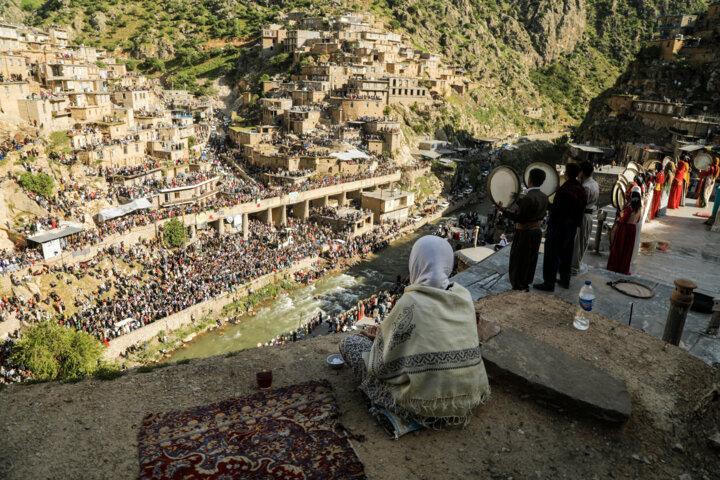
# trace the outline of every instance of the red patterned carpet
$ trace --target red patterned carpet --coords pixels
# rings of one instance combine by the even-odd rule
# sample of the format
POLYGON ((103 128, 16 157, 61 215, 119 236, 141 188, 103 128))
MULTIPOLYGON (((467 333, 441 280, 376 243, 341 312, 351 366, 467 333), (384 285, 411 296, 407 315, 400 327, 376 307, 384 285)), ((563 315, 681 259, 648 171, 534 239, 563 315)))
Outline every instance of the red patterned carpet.
POLYGON ((338 411, 329 382, 323 380, 290 386, 186 410, 147 415, 140 434, 140 479, 365 479, 364 469, 346 437, 336 431, 338 411))

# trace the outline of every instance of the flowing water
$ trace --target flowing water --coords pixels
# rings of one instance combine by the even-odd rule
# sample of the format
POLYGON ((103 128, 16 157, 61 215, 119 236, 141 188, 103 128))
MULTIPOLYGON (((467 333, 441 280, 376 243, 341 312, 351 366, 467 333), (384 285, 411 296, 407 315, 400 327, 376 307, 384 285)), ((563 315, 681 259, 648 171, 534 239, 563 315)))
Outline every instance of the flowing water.
MULTIPOLYGON (((167 361, 176 361, 188 358, 206 357, 254 347, 259 343, 265 343, 276 336, 293 330, 321 311, 330 314, 341 313, 356 305, 358 301, 368 297, 380 290, 388 289, 394 285, 398 274, 404 278, 408 276, 408 260, 412 246, 417 239, 432 232, 434 225, 427 225, 416 232, 394 242, 389 246, 355 265, 342 273, 324 277, 310 286, 300 288, 281 295, 277 300, 261 306, 254 317, 243 317, 242 322, 236 325, 229 324, 222 330, 215 330, 199 336, 188 344, 188 348, 182 348, 173 352, 167 361), (222 331, 225 335, 218 335, 222 331)), ((476 205, 454 212, 451 216, 456 216, 463 212, 477 210, 485 214, 489 208, 487 202, 483 202, 480 206, 476 205)))

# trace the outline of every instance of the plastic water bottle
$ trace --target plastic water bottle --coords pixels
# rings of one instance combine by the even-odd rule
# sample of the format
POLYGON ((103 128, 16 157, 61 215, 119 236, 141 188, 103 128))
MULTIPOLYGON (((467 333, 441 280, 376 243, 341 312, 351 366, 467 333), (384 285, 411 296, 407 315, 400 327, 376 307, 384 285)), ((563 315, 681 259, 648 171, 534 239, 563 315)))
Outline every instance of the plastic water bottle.
POLYGON ((593 308, 595 297, 593 289, 589 280, 587 280, 579 293, 579 303, 580 307, 575 316, 573 326, 579 330, 587 330, 589 327, 589 320, 587 314, 593 308))

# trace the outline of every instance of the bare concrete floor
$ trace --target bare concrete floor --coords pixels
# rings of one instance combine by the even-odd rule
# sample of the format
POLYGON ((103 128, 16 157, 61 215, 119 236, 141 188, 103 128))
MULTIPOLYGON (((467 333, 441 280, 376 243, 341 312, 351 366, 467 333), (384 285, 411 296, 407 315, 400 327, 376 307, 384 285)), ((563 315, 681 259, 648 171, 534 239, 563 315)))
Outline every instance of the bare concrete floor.
MULTIPOLYGON (((710 231, 710 227, 704 224, 706 218, 694 216, 696 212, 711 212, 711 205, 703 209, 694 206, 694 202, 675 210, 668 210, 666 216, 656 218, 643 226, 641 233, 641 244, 647 244, 640 251, 631 268, 631 275, 671 285, 674 278, 690 278, 699 285, 699 291, 716 296, 720 296, 720 233, 710 231), (662 251, 662 243, 668 243, 668 248, 662 251)), ((604 268, 609 254, 609 245, 605 236, 600 256, 591 253, 586 256, 585 260, 589 265, 604 268)))
MULTIPOLYGON (((704 223, 705 218, 692 216, 699 209, 694 207, 684 207, 677 210, 670 210, 668 215, 657 219, 643 226, 640 240, 651 248, 643 248, 631 268, 632 276, 628 277, 606 270, 609 247, 607 233, 603 235, 599 254, 592 252, 594 244, 594 232, 579 275, 572 278, 569 289, 563 289, 557 286, 553 295, 576 306, 579 291, 586 279, 592 282, 596 295, 595 311, 605 316, 640 329, 656 337, 662 337, 667 317, 670 295, 674 289, 673 280, 679 278, 691 278, 699 285, 698 292, 714 297, 720 296, 720 233, 712 233, 704 223), (619 278, 628 278, 651 288, 656 294, 648 300, 637 299, 624 295, 609 287, 607 283, 619 278), (665 250, 653 248, 663 241, 669 245, 665 250)), ((508 276, 509 248, 505 248, 482 262, 456 276, 455 280, 468 288, 475 299, 511 290, 508 276)), ((720 339, 703 335, 712 315, 690 311, 682 337, 682 347, 709 363, 720 362, 720 339)), ((542 282, 542 252, 536 268, 535 281, 542 282)))

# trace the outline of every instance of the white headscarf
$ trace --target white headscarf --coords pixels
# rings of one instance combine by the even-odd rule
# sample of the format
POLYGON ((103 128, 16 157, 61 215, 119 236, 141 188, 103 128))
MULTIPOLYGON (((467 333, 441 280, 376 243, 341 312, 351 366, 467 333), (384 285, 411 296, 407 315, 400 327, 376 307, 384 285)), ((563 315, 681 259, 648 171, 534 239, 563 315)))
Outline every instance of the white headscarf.
POLYGON ((414 285, 422 285, 437 288, 445 289, 450 284, 449 279, 453 267, 454 257, 452 248, 446 240, 437 236, 429 235, 421 238, 415 243, 411 251, 409 262, 410 283, 414 285))

